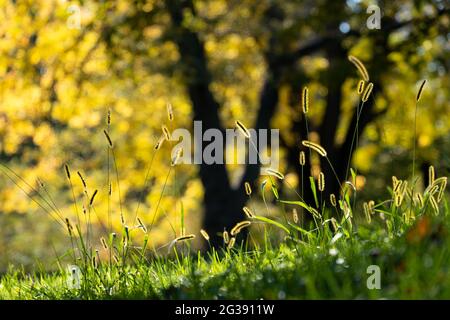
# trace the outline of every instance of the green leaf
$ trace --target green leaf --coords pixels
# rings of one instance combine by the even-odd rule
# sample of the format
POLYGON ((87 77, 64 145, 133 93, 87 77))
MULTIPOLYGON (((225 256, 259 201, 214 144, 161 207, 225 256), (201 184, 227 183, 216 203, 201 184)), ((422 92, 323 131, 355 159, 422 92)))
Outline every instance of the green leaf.
POLYGON ((314 178, 311 176, 309 177, 310 181, 311 189, 312 190, 315 202, 317 208, 319 207, 319 203, 318 201, 316 189, 315 182, 314 178))
POLYGON ((278 222, 268 218, 260 216, 254 216, 254 219, 270 224, 275 226, 283 230, 287 233, 290 234, 290 233, 289 229, 285 227, 285 226, 278 222))

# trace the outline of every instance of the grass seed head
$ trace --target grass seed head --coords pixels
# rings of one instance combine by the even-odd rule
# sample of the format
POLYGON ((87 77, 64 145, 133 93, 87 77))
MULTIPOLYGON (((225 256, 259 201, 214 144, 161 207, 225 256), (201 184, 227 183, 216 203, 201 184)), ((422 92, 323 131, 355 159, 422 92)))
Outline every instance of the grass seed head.
POLYGON ((250 196, 252 194, 252 190, 250 184, 247 182, 245 182, 244 187, 245 185, 245 190, 247 195, 250 196))
POLYGON ((301 166, 304 166, 306 162, 305 156, 305 152, 304 151, 300 151, 299 156, 299 162, 301 166))
POLYGON ((333 194, 330 194, 330 202, 334 208, 335 207, 337 206, 336 200, 336 198, 335 194, 331 193, 333 194))
POLYGON ((276 170, 269 168, 267 168, 266 171, 267 174, 275 177, 281 180, 285 179, 284 178, 284 175, 280 172, 276 170))
POLYGON ((249 221, 242 221, 238 223, 231 229, 230 234, 233 236, 237 235, 241 230, 251 225, 251 222, 249 221))
POLYGON ((66 174, 66 177, 69 179, 67 180, 71 180, 71 176, 70 172, 69 167, 66 163, 64 166, 66 174))
POLYGON ((440 177, 433 182, 436 184, 437 184, 439 188, 438 192, 437 199, 436 199, 438 203, 442 200, 444 193, 445 190, 447 185, 447 177, 440 177))
POLYGON ((100 239, 102 245, 105 250, 108 250, 108 246, 106 241, 102 236, 100 239))
POLYGON ((400 207, 402 203, 403 199, 402 195, 400 194, 396 194, 394 200, 395 207, 400 207))
POLYGON ((360 95, 363 93, 365 85, 365 81, 364 80, 360 80, 358 83, 357 93, 360 95))
POLYGON ((364 202, 363 205, 364 212, 366 220, 370 225, 371 222, 371 216, 369 206, 367 202, 364 202))
POLYGON ((427 81, 428 80, 423 80, 419 88, 419 90, 416 97, 416 101, 419 102, 420 99, 425 85, 427 81))
POLYGON ((168 126, 162 125, 162 129, 164 136, 167 141, 170 141, 171 140, 171 136, 170 132, 167 127, 168 126))
POLYGON ((195 235, 194 234, 191 234, 187 235, 181 236, 175 239, 175 243, 182 242, 194 239, 195 237, 195 235))
POLYGON ((331 218, 331 222, 335 233, 336 232, 339 230, 339 226, 335 218, 333 218, 335 217, 331 218))
POLYGON ((183 151, 181 147, 178 147, 176 151, 175 149, 174 155, 171 162, 171 165, 174 166, 178 164, 179 160, 181 157, 183 151))
POLYGON ((139 217, 137 217, 138 225, 139 223, 139 228, 141 228, 144 233, 147 233, 147 229, 143 222, 142 221, 139 217))
POLYGON ((246 126, 241 122, 238 119, 237 121, 236 119, 235 124, 237 128, 242 134, 245 137, 249 139, 250 139, 250 133, 246 126))
POLYGON ((210 240, 209 234, 203 229, 201 229, 200 232, 204 239, 209 242, 210 240))
POLYGON ((91 197, 89 204, 91 206, 93 205, 95 198, 98 192, 98 190, 96 189, 91 197))
POLYGON ((429 198, 429 200, 435 214, 438 215, 439 213, 439 207, 437 202, 433 195, 432 194, 429 198))
POLYGON ((252 212, 249 208, 244 206, 243 209, 243 210, 245 214, 248 218, 254 218, 254 214, 252 212))
POLYGON ((107 140, 108 144, 110 148, 113 148, 113 144, 111 138, 109 134, 106 130, 103 130, 103 132, 107 140))
POLYGON ((297 210, 294 208, 293 211, 293 219, 294 223, 298 224, 297 223, 299 222, 299 218, 297 210))
POLYGON ((435 179, 435 171, 434 166, 430 165, 428 169, 428 173, 429 185, 432 185, 435 179))
POLYGON ((77 173, 80 179, 85 190, 87 189, 87 185, 85 180, 82 175, 78 170, 77 173))
POLYGON ((319 191, 323 192, 325 188, 325 177, 323 172, 320 172, 319 175, 318 183, 318 187, 319 191))
POLYGON ((424 202, 423 197, 421 193, 416 193, 414 199, 416 203, 419 207, 420 209, 424 207, 424 202))
POLYGON ((229 242, 229 235, 227 231, 224 231, 223 234, 223 240, 225 244, 228 244, 229 242))
POLYGON ((165 140, 165 136, 163 135, 162 135, 157 142, 154 147, 155 150, 159 150, 160 149, 162 145, 165 140))
POLYGON ((72 237, 72 232, 73 228, 68 218, 65 218, 66 226, 70 237, 71 235, 72 237))
POLYGON ((172 104, 169 101, 166 105, 167 109, 168 119, 169 121, 173 121, 174 117, 172 104))
POLYGON ((236 239, 234 238, 236 237, 232 237, 229 241, 227 247, 227 249, 232 249, 234 247, 236 239))
POLYGON ((370 213, 373 214, 374 214, 374 212, 375 202, 372 200, 371 199, 368 203, 370 213))

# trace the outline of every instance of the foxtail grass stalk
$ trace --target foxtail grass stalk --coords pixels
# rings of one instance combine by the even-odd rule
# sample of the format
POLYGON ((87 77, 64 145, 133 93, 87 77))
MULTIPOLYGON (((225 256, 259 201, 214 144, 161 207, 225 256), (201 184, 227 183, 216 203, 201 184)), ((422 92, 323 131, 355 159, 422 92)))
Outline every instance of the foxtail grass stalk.
POLYGON ((414 192, 415 184, 415 171, 416 151, 417 130, 417 121, 418 107, 418 103, 420 100, 424 87, 426 83, 426 80, 423 80, 417 94, 415 103, 414 122, 414 126, 413 147, 413 157, 412 172, 413 186, 413 190, 414 192))

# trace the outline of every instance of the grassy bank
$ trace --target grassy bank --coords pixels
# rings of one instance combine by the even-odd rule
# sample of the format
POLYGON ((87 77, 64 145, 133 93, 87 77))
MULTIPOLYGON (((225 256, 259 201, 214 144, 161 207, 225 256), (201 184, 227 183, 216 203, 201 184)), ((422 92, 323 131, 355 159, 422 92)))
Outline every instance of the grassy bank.
POLYGON ((88 263, 75 271, 61 265, 61 270, 55 273, 27 274, 12 270, 0 279, 0 299, 7 299, 240 299, 318 299, 322 298, 341 299, 413 299, 417 298, 434 299, 450 298, 450 252, 449 219, 447 203, 440 215, 424 215, 416 219, 409 227, 390 235, 382 228, 373 224, 359 227, 351 233, 340 232, 334 233, 326 231, 320 236, 303 239, 299 236, 275 246, 267 239, 265 245, 251 250, 236 246, 232 248, 202 254, 189 251, 187 242, 173 247, 174 255, 169 258, 133 255, 133 263, 88 263), (380 289, 368 289, 368 283, 377 286, 370 278, 373 274, 370 265, 380 267, 380 289))

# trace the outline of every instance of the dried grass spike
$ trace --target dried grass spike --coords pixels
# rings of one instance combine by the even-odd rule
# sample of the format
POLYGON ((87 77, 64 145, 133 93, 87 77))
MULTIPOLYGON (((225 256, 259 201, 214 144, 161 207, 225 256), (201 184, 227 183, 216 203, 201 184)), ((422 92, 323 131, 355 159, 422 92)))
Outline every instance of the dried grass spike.
POLYGON ((335 217, 331 218, 331 222, 334 230, 336 233, 339 229, 339 226, 335 218, 333 218, 335 217))
POLYGON ((309 110, 309 91, 308 87, 305 86, 302 91, 302 109, 304 114, 307 114, 309 110))
POLYGON ((201 229, 200 232, 204 239, 209 242, 210 240, 209 234, 203 229, 201 229))
POLYGON ((368 100, 372 92, 373 87, 373 83, 370 82, 365 89, 362 97, 362 101, 365 102, 368 100))
POLYGON ((323 192, 325 188, 325 177, 323 172, 320 172, 319 175, 318 183, 318 187, 319 191, 323 192))
POLYGON ((436 200, 433 196, 431 196, 429 197, 430 203, 436 215, 440 214, 439 213, 439 208, 438 204, 436 200))
POLYGON ((293 211, 293 219, 294 223, 298 224, 297 223, 299 222, 299 218, 297 210, 294 208, 293 211))
POLYGON ((398 178, 396 176, 392 176, 392 182, 394 191, 395 190, 397 186, 397 185, 399 182, 398 178))
POLYGON ((305 146, 314 150, 322 156, 325 157, 327 156, 327 153, 325 149, 321 146, 320 145, 313 142, 307 140, 303 140, 302 143, 305 146))
POLYGON ((365 85, 365 81, 364 80, 360 80, 358 83, 357 93, 359 94, 359 95, 363 93, 365 85))
POLYGON ((167 141, 170 141, 171 140, 171 136, 170 132, 166 126, 164 125, 162 125, 162 129, 164 136, 167 141))
POLYGON ((95 190, 92 196, 91 197, 89 204, 91 206, 92 206, 95 199, 96 194, 97 196, 98 190, 95 190))
POLYGON ((223 240, 225 244, 228 244, 229 242, 229 235, 227 231, 224 231, 223 234, 223 240))
POLYGON ((108 246, 105 239, 102 237, 100 239, 102 245, 105 250, 108 250, 108 246))
POLYGON ((243 124, 238 120, 235 121, 236 126, 238 129, 245 137, 250 139, 250 133, 249 131, 244 124, 243 124))
POLYGON ((78 170, 77 173, 81 181, 84 188, 85 190, 87 187, 87 185, 85 180, 82 175, 78 170))
POLYGON ((167 109, 168 119, 169 121, 173 121, 174 117, 173 112, 173 108, 171 103, 169 101, 166 105, 167 109))
MULTIPOLYGON (((443 198, 444 192, 446 188, 447 184, 447 177, 441 177, 443 178, 443 182, 440 184, 440 188, 437 197, 437 201, 439 204, 443 198)), ((441 179, 440 177, 439 179, 441 179)))
POLYGON ((419 102, 420 99, 425 85, 427 81, 428 80, 423 80, 423 81, 420 86, 419 90, 416 97, 416 102, 419 102))
POLYGON ((182 151, 183 151, 181 147, 178 147, 177 150, 176 150, 171 162, 171 165, 174 166, 178 164, 180 157, 181 159, 182 151))
POLYGON ((335 206, 336 208, 337 204, 335 194, 331 193, 333 194, 330 194, 330 202, 334 208, 335 206))
POLYGON ((162 145, 165 140, 164 134, 163 136, 160 137, 160 138, 155 145, 154 149, 157 150, 159 150, 160 149, 162 145))
POLYGON ((435 171, 434 166, 430 165, 429 168, 428 172, 429 176, 429 185, 432 185, 434 183, 435 177, 435 171))
POLYGON ((245 190, 247 195, 250 196, 252 194, 252 190, 250 184, 247 182, 245 182, 244 187, 245 185, 245 190))
POLYGON ((238 223, 231 229, 230 234, 233 236, 237 235, 241 230, 251 225, 251 222, 249 221, 242 221, 238 223))
POLYGON ((269 168, 267 168, 266 171, 267 174, 275 177, 281 180, 285 179, 284 178, 284 175, 280 172, 276 170, 269 168))
POLYGON ((424 201, 422 195, 423 194, 418 193, 415 195, 415 199, 417 203, 418 204, 420 209, 424 207, 424 201))
POLYGON ((228 249, 232 249, 235 244, 235 240, 236 241, 235 237, 232 237, 229 242, 227 248, 228 249))
POLYGON ((304 151, 300 151, 299 158, 299 162, 301 166, 304 166, 306 162, 305 153, 304 151))
POLYGON ((111 148, 113 148, 113 144, 111 139, 107 131, 105 130, 103 130, 103 132, 107 140, 110 147, 111 148))
POLYGON ((365 214, 366 220, 370 225, 371 221, 371 216, 369 207, 368 203, 364 202, 363 205, 364 212, 365 214))
POLYGON ((254 215, 251 210, 247 207, 243 207, 243 210, 247 217, 250 218, 254 218, 254 215))
POLYGON ((67 229, 70 236, 72 236, 72 232, 73 228, 68 218, 65 219, 67 229))
POLYGON ((69 167, 66 163, 64 166, 67 178, 69 179, 67 180, 71 180, 71 176, 70 172, 69 167))
POLYGON ((142 221, 138 216, 137 219, 139 226, 143 231, 145 233, 147 233, 147 229, 143 222, 142 221))
POLYGON ((395 199, 395 202, 394 203, 396 207, 400 207, 402 203, 403 197, 399 194, 398 193, 395 197, 394 201, 395 199))
POLYGON ((372 200, 371 199, 368 203, 370 213, 373 214, 374 214, 374 212, 375 202, 372 200))

